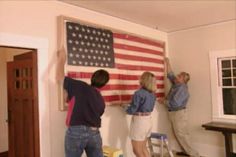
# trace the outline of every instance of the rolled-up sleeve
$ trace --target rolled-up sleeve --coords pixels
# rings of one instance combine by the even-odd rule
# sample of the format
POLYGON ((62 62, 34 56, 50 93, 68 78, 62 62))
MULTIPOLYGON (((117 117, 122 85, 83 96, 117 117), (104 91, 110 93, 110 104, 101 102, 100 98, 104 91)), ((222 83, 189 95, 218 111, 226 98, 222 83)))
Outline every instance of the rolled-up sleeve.
POLYGON ((174 81, 176 78, 175 74, 173 72, 169 72, 167 75, 167 77, 173 84, 174 82, 174 81))
POLYGON ((67 101, 71 99, 72 95, 72 87, 71 89, 72 84, 71 86, 72 79, 68 77, 65 77, 64 80, 63 87, 64 89, 67 93, 67 101))
POLYGON ((65 77, 64 80, 63 88, 67 91, 69 86, 69 80, 70 78, 69 77, 65 77))

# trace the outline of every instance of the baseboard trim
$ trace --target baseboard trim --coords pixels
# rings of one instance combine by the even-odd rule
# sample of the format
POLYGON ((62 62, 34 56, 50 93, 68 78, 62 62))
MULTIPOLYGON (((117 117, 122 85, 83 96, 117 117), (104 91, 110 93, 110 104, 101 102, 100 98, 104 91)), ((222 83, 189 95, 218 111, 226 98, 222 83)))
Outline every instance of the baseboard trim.
POLYGON ((8 157, 8 151, 4 152, 0 152, 0 157, 8 157))

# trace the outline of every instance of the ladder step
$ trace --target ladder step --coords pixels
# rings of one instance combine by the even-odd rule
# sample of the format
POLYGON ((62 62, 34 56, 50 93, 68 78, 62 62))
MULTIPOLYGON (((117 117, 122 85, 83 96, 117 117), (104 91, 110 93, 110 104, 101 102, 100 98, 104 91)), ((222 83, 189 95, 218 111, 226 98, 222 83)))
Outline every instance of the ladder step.
POLYGON ((150 151, 151 157, 164 157, 164 152, 163 148, 165 148, 165 150, 166 150, 169 157, 174 157, 174 156, 171 150, 168 145, 167 135, 166 134, 156 133, 151 133, 151 135, 149 139, 148 140, 148 144, 150 151), (154 147, 156 147, 160 148, 160 153, 158 153, 154 152, 154 147), (154 140, 155 142, 152 141, 154 140))

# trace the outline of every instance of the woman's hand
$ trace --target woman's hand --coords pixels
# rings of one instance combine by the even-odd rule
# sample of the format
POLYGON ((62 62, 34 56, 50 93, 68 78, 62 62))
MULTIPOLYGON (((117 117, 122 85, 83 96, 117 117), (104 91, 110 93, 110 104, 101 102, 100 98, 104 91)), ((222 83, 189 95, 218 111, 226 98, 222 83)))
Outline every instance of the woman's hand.
POLYGON ((164 60, 166 63, 169 63, 169 58, 167 57, 165 57, 164 60))
POLYGON ((126 104, 122 103, 121 105, 120 103, 120 106, 124 112, 127 112, 127 110, 130 104, 126 104))

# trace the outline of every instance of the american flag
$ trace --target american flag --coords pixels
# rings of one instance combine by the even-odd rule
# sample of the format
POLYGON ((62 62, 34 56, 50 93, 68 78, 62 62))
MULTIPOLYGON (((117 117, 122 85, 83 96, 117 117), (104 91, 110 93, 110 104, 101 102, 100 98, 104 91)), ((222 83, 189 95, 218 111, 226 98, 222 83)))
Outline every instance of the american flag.
POLYGON ((110 80, 108 84, 101 89, 102 96, 107 104, 126 103, 130 101, 135 90, 139 89, 139 78, 144 71, 149 71, 155 74, 157 81, 157 97, 164 97, 164 43, 159 42, 121 33, 115 33, 109 30, 96 28, 71 22, 66 22, 66 32, 67 54, 68 58, 66 67, 67 75, 72 78, 81 80, 90 84, 90 79, 93 72, 99 69, 106 69, 110 74, 110 80))

